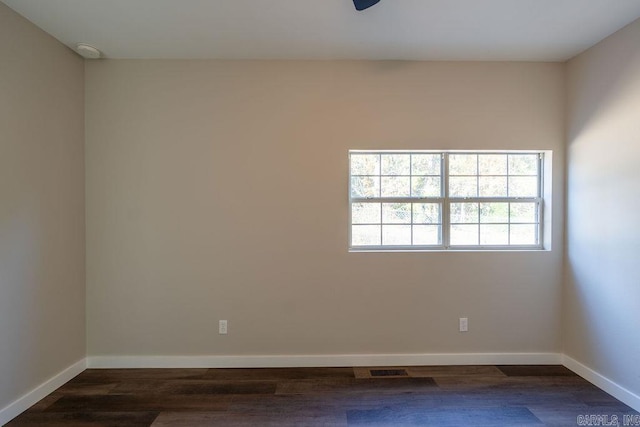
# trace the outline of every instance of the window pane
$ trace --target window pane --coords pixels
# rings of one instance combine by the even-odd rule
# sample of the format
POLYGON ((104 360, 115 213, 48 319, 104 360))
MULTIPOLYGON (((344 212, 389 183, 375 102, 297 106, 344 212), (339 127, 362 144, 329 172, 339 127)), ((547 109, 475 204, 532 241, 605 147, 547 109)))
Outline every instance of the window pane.
POLYGON ((410 177, 382 177, 382 197, 406 197, 410 196, 410 177))
POLYGON ((507 155, 495 154, 497 155, 479 155, 478 159, 479 175, 507 175, 507 155))
POLYGON ((510 225, 510 243, 513 245, 533 245, 537 244, 537 225, 529 225, 520 224, 516 225, 510 225))
POLYGON ((413 205, 413 222, 417 224, 437 224, 441 223, 440 214, 440 204, 434 203, 417 203, 413 205))
POLYGON ((411 156, 412 162, 411 166, 413 175, 441 175, 441 154, 415 154, 411 156))
POLYGON ((445 242, 453 248, 467 247, 474 249, 515 246, 539 246, 542 223, 540 208, 542 202, 540 174, 542 165, 539 153, 474 151, 465 152, 397 151, 356 151, 350 152, 349 162, 351 193, 351 243, 353 247, 400 249, 411 247, 442 247, 445 242))
POLYGON ((480 203, 480 223, 501 223, 505 224, 509 222, 509 203, 480 203))
POLYGON ((509 225, 486 224, 488 225, 482 224, 480 227, 480 245, 507 245, 509 242, 509 225))
POLYGON ((480 176, 478 180, 479 180, 479 197, 507 197, 507 177, 484 177, 480 176))
POLYGON ((352 203, 352 224, 363 224, 380 223, 381 219, 381 207, 379 203, 352 203))
POLYGON ((477 197, 477 177, 450 177, 449 182, 449 193, 450 197, 477 197))
POLYGON ((352 246, 371 245, 376 245, 376 246, 381 244, 381 226, 377 225, 352 225, 352 246))
POLYGON ((449 156, 449 175, 477 175, 477 155, 459 154, 453 154, 449 156))
POLYGON ((451 230, 450 235, 451 245, 477 245, 479 236, 478 235, 478 224, 472 225, 452 225, 450 229, 451 230))
POLYGON ((411 204, 407 203, 383 203, 382 206, 382 217, 383 223, 405 223, 409 224, 411 221, 411 204))
POLYGON ((478 212, 478 203, 452 203, 450 206, 450 216, 452 224, 459 223, 476 223, 479 221, 478 212))
POLYGON ((411 195, 414 197, 441 197, 441 188, 440 177, 419 177, 413 176, 411 179, 411 195))
POLYGON ((382 160, 382 175, 410 175, 410 154, 387 154, 381 156, 382 160))
POLYGON ((510 212, 510 221, 513 223, 535 223, 537 222, 536 218, 537 214, 536 203, 511 203, 510 212))
POLYGON ((380 173, 379 155, 375 154, 351 154, 351 175, 376 175, 380 173))
POLYGON ((361 176, 359 177, 352 177, 351 183, 352 185, 351 191, 352 193, 352 197, 380 197, 380 188, 379 177, 373 177, 361 176))
POLYGON ((509 155, 509 175, 537 175, 538 171, 538 154, 522 154, 520 155, 509 155))
POLYGON ((440 237, 440 225, 415 225, 413 228, 413 245, 437 245, 441 244, 440 237))
POLYGON ((411 225, 383 225, 383 245, 411 245, 411 225))
POLYGON ((538 181, 537 177, 513 177, 509 176, 509 197, 538 197, 538 181))

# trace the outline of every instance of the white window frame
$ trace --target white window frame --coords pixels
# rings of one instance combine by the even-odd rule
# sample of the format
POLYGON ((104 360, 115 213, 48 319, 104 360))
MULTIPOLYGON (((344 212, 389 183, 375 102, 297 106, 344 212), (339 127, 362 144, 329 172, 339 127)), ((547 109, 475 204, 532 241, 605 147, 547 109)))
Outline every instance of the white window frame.
MULTIPOLYGON (((545 155, 547 150, 349 150, 348 190, 349 198, 349 251, 353 252, 436 251, 485 251, 489 250, 502 251, 545 250, 545 236, 544 227, 549 218, 545 218, 545 199, 550 199, 550 194, 545 187, 544 177, 548 173, 545 169, 550 167, 546 162, 545 155), (440 174, 441 193, 439 197, 352 197, 352 190, 351 155, 356 154, 437 154, 441 155, 440 174), (536 154, 538 158, 538 186, 537 197, 449 197, 449 156, 453 154, 468 154, 472 155, 491 154, 507 155, 512 154, 536 154), (368 203, 440 203, 440 236, 441 244, 433 245, 382 245, 352 245, 352 229, 353 225, 352 212, 353 203, 368 203), (518 245, 450 245, 450 231, 451 227, 450 208, 451 204, 460 202, 475 203, 536 203, 537 207, 536 218, 537 229, 536 244, 518 245)), ((380 170, 380 177, 384 176, 380 170)))

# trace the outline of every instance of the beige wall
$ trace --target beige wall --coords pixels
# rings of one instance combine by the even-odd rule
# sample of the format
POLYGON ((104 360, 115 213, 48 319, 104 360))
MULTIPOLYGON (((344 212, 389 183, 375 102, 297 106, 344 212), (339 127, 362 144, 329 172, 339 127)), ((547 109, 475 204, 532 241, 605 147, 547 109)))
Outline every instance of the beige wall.
POLYGON ((83 61, 0 2, 0 409, 85 355, 84 116, 86 111, 88 355, 234 355, 480 352, 562 352, 640 395, 639 275, 640 233, 634 225, 639 204, 640 20, 570 61, 567 68, 566 124, 564 106, 565 77, 563 64, 517 63, 102 61, 87 64, 85 110, 83 61), (347 253, 347 149, 395 149, 553 149, 553 251, 509 253, 347 253), (566 280, 562 299, 564 125, 568 139, 566 280), (470 333, 457 333, 457 317, 470 317, 470 333), (217 335, 217 319, 229 319, 229 336, 217 335))
POLYGON ((54 39, 0 3, 0 409, 85 356, 84 181, 84 99, 84 65, 80 58, 54 39))
POLYGON ((562 64, 518 63, 295 62, 106 60, 86 64, 87 260, 88 355, 264 355, 469 352, 557 352, 561 349, 562 230, 563 206, 564 71, 562 64), (347 253, 347 149, 395 149, 554 149, 553 251, 501 253, 347 253), (470 333, 457 333, 459 316, 470 317, 470 333), (217 319, 229 319, 229 336, 217 335, 217 319))
POLYGON ((564 351, 570 356, 640 396, 640 229, 638 223, 640 209, 640 21, 636 21, 568 63, 568 148, 567 275, 565 305, 564 351))

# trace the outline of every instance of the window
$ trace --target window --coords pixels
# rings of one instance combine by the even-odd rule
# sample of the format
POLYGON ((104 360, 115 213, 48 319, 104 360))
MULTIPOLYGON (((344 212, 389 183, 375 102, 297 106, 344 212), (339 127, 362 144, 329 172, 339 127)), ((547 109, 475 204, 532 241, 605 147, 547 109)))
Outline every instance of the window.
POLYGON ((544 154, 540 152, 510 152, 350 151, 350 248, 355 250, 534 249, 542 249, 543 165, 544 154))

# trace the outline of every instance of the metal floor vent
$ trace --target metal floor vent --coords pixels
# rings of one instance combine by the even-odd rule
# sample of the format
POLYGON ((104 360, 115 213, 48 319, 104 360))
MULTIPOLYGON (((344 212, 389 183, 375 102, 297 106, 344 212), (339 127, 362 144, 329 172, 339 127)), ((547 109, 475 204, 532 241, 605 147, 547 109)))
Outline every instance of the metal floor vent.
POLYGON ((369 374, 373 377, 387 377, 392 376, 390 377, 401 376, 406 376, 408 375, 405 369, 371 369, 369 374))

